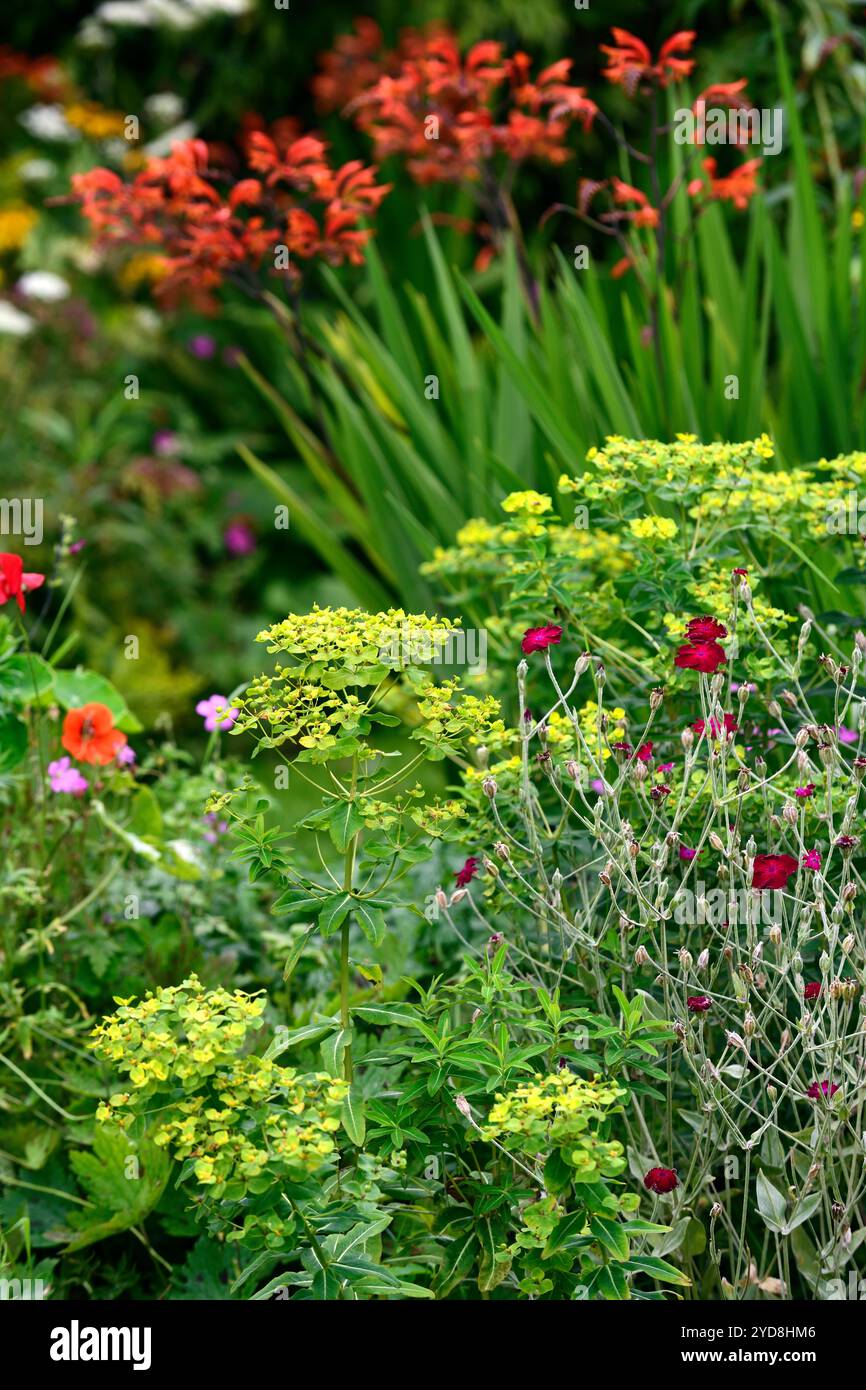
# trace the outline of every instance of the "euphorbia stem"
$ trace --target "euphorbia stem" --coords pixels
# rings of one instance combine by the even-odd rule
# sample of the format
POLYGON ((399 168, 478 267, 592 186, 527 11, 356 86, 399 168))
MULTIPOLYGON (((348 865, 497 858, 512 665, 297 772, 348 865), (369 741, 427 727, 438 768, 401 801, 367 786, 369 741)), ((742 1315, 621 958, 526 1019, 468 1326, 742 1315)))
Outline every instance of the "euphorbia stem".
MULTIPOLYGON (((342 1029, 348 1031, 350 1027, 349 1002, 349 947, 351 912, 343 922, 341 931, 340 972, 340 1008, 342 1029)), ((358 837, 357 831, 349 841, 345 854, 343 884, 344 892, 352 892, 358 837)), ((351 1044, 345 1048, 343 1055, 343 1080, 351 1082, 353 1074, 351 1044)), ((353 760, 351 786, 351 794, 353 799, 357 783, 358 761, 357 754, 353 760)))

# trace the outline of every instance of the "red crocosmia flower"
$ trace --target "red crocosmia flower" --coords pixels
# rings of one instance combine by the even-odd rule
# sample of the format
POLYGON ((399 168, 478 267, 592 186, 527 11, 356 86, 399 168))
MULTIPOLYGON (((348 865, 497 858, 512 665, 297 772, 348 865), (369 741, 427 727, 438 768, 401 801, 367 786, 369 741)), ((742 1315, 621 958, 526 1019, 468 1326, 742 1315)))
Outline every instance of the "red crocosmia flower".
POLYGON ((803 998, 807 1001, 812 1001, 818 999, 822 992, 822 986, 820 982, 814 981, 806 983, 803 992, 803 998))
POLYGON ((798 865, 797 859, 787 854, 779 855, 756 855, 754 862, 752 888, 761 890, 770 889, 783 889, 791 875, 797 871, 798 865))
POLYGON ((644 1185, 648 1190, 660 1195, 669 1193, 676 1189, 679 1184, 678 1176, 675 1170, 661 1167, 654 1167, 647 1172, 644 1178, 644 1185))
POLYGON ((821 854, 815 849, 805 852, 802 860, 803 866, 811 870, 816 871, 821 868, 821 854))
POLYGON ((4 604, 10 599, 15 599, 21 612, 25 611, 24 594, 41 587, 46 577, 42 574, 24 572, 22 558, 15 553, 0 553, 0 605, 4 604))
POLYGON ((717 641, 728 636, 727 628, 720 622, 710 615, 700 617, 689 620, 686 631, 687 639, 694 644, 700 644, 717 641))
POLYGON ((696 36, 695 31, 678 31, 663 44, 654 63, 650 49, 642 40, 624 29, 612 27, 614 46, 600 45, 601 50, 609 59, 602 76, 621 86, 632 97, 642 81, 656 81, 663 87, 690 74, 694 66, 694 60, 676 56, 690 52, 696 36))
POLYGON ((459 887, 464 887, 471 882, 479 870, 479 861, 477 857, 473 856, 468 856, 461 868, 454 875, 459 887))
POLYGON ((709 996, 703 995, 697 996, 688 996, 686 1003, 689 1011, 695 1013, 702 1013, 707 1011, 711 1008, 712 1002, 709 996))
POLYGON ((694 670, 707 674, 714 674, 721 666, 726 664, 727 658, 723 649, 715 641, 681 646, 676 653, 674 664, 681 669, 694 670))
POLYGON ((114 727, 114 718, 109 708, 102 703, 92 702, 78 708, 70 709, 65 717, 61 741, 63 748, 80 762, 105 765, 113 761, 119 751, 127 742, 126 735, 114 727))
POLYGON ((166 157, 151 157, 129 183, 105 167, 72 175, 72 194, 102 244, 154 249, 164 261, 156 292, 171 306, 183 297, 205 311, 214 309, 213 293, 225 280, 248 284, 251 272, 281 273, 293 283, 299 280, 299 263, 317 256, 331 265, 363 263, 363 248, 373 232, 359 223, 376 210, 390 187, 375 184, 375 171, 354 160, 336 169, 330 163, 327 144, 316 137, 301 135, 294 122, 280 122, 270 135, 260 129, 248 132, 245 153, 253 176, 229 177, 233 154, 198 139, 177 142, 166 157), (283 267, 274 255, 277 247, 289 252, 283 267))
POLYGON ((645 763, 651 760, 653 752, 653 744, 650 740, 639 746, 635 757, 640 761, 645 763))
POLYGON ((693 198, 703 194, 712 200, 732 202, 735 208, 742 211, 746 208, 750 199, 758 190, 757 173, 763 161, 759 158, 746 161, 726 176, 717 176, 717 160, 710 156, 702 162, 708 179, 708 184, 701 178, 690 180, 687 191, 693 198))
POLYGON ((551 645, 560 644, 563 630, 560 626, 548 624, 539 627, 526 630, 521 643, 521 650, 526 654, 545 649, 551 645))
MULTIPOLYGON (((738 731, 738 726, 732 714, 725 714, 723 720, 723 727, 726 734, 732 735, 738 731)), ((720 726, 717 718, 711 717, 710 722, 710 734, 716 740, 720 735, 720 726)), ((690 725, 691 730, 700 736, 704 733, 706 725, 702 718, 690 725)))
POLYGON ((825 1079, 821 1082, 813 1082, 809 1087, 807 1092, 808 1098, 817 1099, 823 1098, 830 1099, 839 1089, 839 1085, 831 1082, 825 1079))

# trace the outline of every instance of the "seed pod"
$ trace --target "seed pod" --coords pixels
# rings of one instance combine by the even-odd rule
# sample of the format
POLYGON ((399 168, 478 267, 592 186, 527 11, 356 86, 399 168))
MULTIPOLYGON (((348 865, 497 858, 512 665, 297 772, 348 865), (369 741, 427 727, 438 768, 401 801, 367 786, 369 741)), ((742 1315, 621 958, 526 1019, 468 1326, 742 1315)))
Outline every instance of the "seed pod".
POLYGON ((635 964, 640 967, 650 962, 650 957, 645 947, 641 944, 637 948, 634 955, 635 964))
POLYGON ((496 779, 491 776, 484 778, 482 784, 482 789, 485 795, 491 800, 495 798, 498 790, 496 779))
POLYGON ((591 653, 585 651, 578 656, 575 662, 574 673, 576 678, 580 677, 589 667, 591 653))
POLYGON ((709 964, 709 952, 707 949, 703 949, 700 953, 697 962, 697 967, 699 971, 703 971, 707 969, 709 964))
POLYGON ((841 949, 845 955, 850 955, 854 949, 856 943, 856 939, 852 932, 846 935, 841 944, 841 949))
POLYGON ((665 691, 663 687, 651 690, 649 698, 650 708, 653 712, 657 711, 663 703, 665 691))
POLYGON ((798 812, 796 806, 790 801, 783 806, 782 817, 788 824, 793 826, 797 824, 798 818, 798 812))
POLYGON ((744 1032, 747 1037, 753 1036, 757 1029, 757 1020, 752 1012, 748 1011, 745 1016, 743 1026, 744 1032))
POLYGON ((678 957, 682 968, 686 973, 691 969, 693 962, 693 958, 690 952, 685 948, 681 948, 678 952, 678 957))
POLYGON ((443 908, 448 905, 448 900, 446 894, 440 886, 436 891, 435 895, 435 899, 438 906, 443 908))
POLYGON ((710 845, 720 853, 725 853, 725 846, 719 835, 715 831, 711 831, 709 837, 710 845))
POLYGON ((502 841, 497 841, 494 845, 494 852, 501 861, 508 861, 510 858, 510 850, 507 844, 502 841))
POLYGON ((771 943, 778 949, 782 941, 782 933, 781 928, 778 924, 774 924, 770 929, 769 936, 771 943))
POLYGON ((854 883, 847 883, 841 893, 842 901, 846 903, 851 902, 857 897, 857 885, 854 883))

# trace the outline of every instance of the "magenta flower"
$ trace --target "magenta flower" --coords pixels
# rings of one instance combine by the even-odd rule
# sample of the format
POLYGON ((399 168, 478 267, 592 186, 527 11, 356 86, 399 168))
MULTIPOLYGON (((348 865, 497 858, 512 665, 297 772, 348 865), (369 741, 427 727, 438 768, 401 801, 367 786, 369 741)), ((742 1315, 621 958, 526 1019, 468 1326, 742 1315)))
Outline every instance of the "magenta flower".
POLYGON ((207 334, 197 334, 190 339, 187 345, 190 354, 201 360, 210 360, 215 354, 217 345, 213 337, 207 334))
POLYGON ((75 795, 80 795, 87 790, 89 783, 73 765, 69 757, 63 757, 50 763, 47 769, 52 790, 56 793, 63 793, 75 795))
POLYGON ((816 789, 814 783, 808 783, 801 787, 796 788, 794 794, 797 797, 801 799, 807 799, 813 797, 816 789))
POLYGON ((838 738, 840 743, 847 744, 857 743, 858 739, 858 735, 856 731, 843 725, 838 727, 838 738))
POLYGON ((838 1085, 827 1080, 820 1082, 813 1082, 809 1087, 807 1092, 808 1098, 817 1099, 821 1098, 830 1099, 839 1089, 838 1085))
POLYGON ((479 867, 479 860, 474 856, 468 856, 461 868, 454 874, 458 887, 465 887, 474 878, 478 871, 479 867))
POLYGON ((681 844, 679 848, 679 858, 684 861, 688 862, 694 859, 699 851, 681 844))
POLYGON ((159 457, 169 457, 180 452, 180 445, 178 435, 170 430, 158 430, 152 437, 151 446, 153 453, 159 457))
POLYGON ((816 871, 820 869, 821 865, 821 855, 816 848, 805 853, 802 860, 803 866, 811 870, 816 871))
POLYGON ((117 763, 122 766, 132 766, 137 761, 137 756, 135 752, 128 744, 124 744, 117 753, 116 758, 117 763))
POLYGON ((228 525, 223 534, 223 540, 228 553, 238 556, 242 556, 252 553, 256 547, 256 536, 251 526, 241 518, 235 518, 228 525))
POLYGON ((548 624, 526 630, 521 643, 521 648, 524 654, 530 654, 536 651, 545 649, 551 645, 559 644, 561 640, 563 629, 559 626, 552 624, 548 624))
POLYGON ((234 708, 228 708, 228 699, 218 694, 214 694, 209 699, 200 701, 196 704, 196 712, 203 717, 205 722, 204 727, 207 732, 224 731, 230 729, 238 717, 239 711, 234 708))

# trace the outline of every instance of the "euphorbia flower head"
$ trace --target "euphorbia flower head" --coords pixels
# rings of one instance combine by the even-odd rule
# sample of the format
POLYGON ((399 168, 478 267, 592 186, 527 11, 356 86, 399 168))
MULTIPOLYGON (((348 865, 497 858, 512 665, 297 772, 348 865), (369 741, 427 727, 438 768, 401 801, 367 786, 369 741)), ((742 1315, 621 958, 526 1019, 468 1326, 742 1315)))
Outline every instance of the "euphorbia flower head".
POLYGON ((545 649, 551 645, 555 645, 560 643, 563 631, 562 627, 552 624, 548 624, 526 630, 521 643, 521 650, 526 654, 545 649))
POLYGON ((789 878, 798 870, 798 860, 787 853, 779 855, 757 855, 754 860, 752 888, 760 890, 771 889, 781 889, 785 887, 789 878))
POLYGON ((660 1167, 654 1167, 647 1172, 643 1180, 645 1186, 648 1190, 660 1195, 669 1193, 676 1189, 679 1184, 676 1170, 660 1167))
POLYGON ((0 553, 0 605, 5 604, 11 597, 15 599, 21 612, 25 611, 24 594, 41 587, 45 580, 44 574, 24 572, 22 558, 14 553, 0 553))
POLYGON ((115 759, 119 751, 127 742, 126 735, 114 727, 114 718, 110 709, 102 703, 90 702, 83 706, 69 710, 64 720, 61 744, 77 761, 105 766, 115 759))

